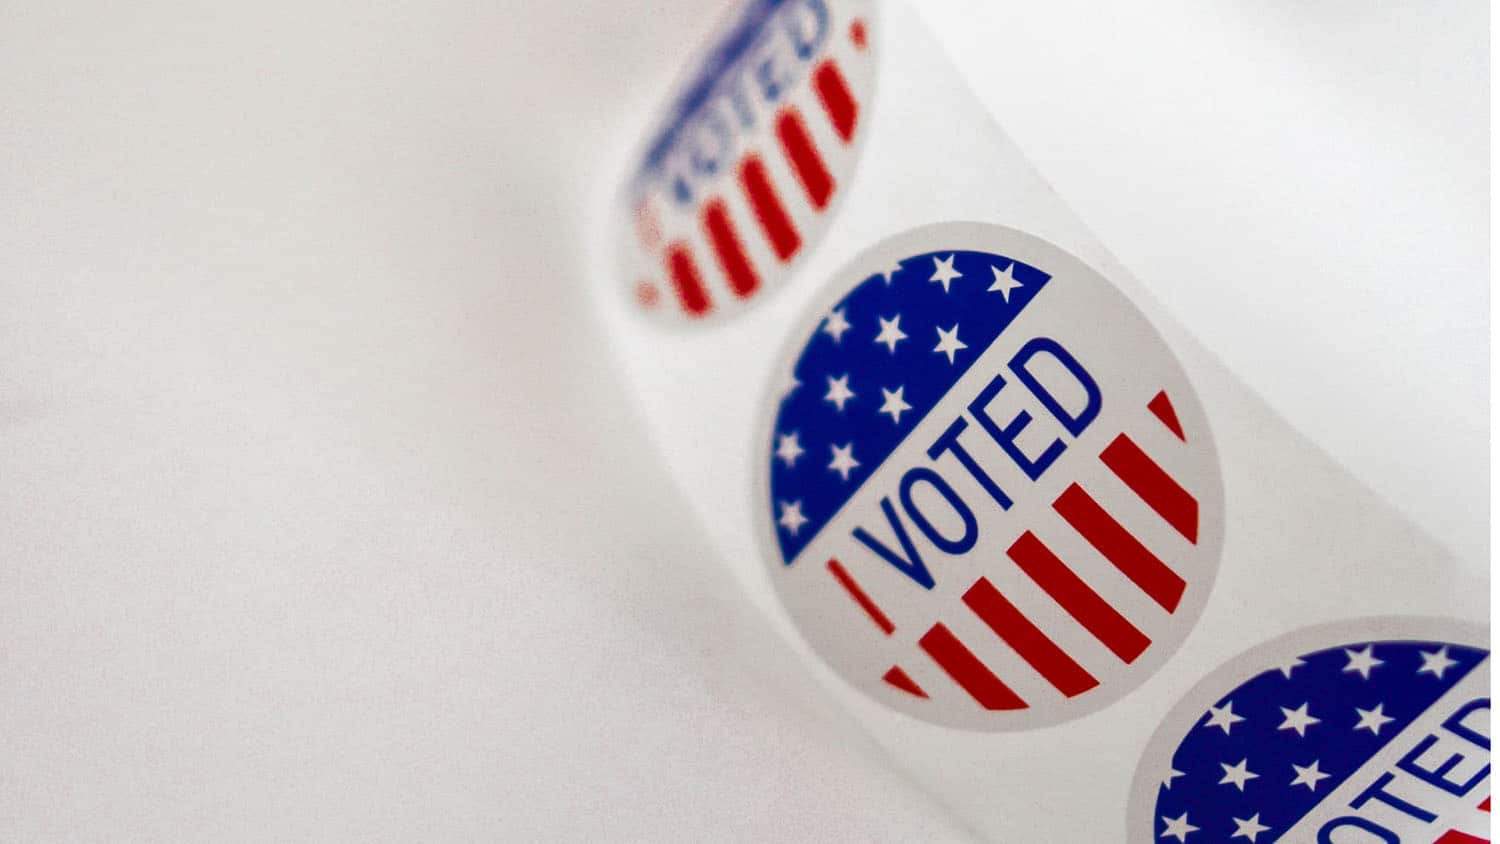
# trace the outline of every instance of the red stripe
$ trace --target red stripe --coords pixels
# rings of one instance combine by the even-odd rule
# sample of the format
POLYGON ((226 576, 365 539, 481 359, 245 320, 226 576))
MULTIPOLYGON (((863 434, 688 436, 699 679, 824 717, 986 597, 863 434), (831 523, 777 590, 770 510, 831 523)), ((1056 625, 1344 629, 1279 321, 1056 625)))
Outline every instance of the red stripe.
POLYGON ((1185 441, 1185 434, 1172 404, 1165 391, 1160 391, 1147 405, 1148 409, 1180 440, 1185 441))
POLYGON ((1150 646, 1150 639, 1105 601, 1031 532, 1027 530, 1008 550, 1008 556, 1044 591, 1065 611, 1125 663, 1131 663, 1150 646))
POLYGON ((946 673, 986 710, 1009 710, 1026 708, 1027 704, 998 678, 947 628, 940 622, 935 624, 919 639, 919 645, 946 673))
POLYGON ((820 210, 826 207, 833 190, 833 180, 815 146, 797 108, 789 107, 782 112, 776 123, 776 132, 787 158, 813 206, 820 210))
POLYGON ((637 206, 635 214, 638 238, 647 251, 653 252, 660 246, 661 236, 660 227, 655 214, 649 203, 643 201, 637 206))
POLYGON ((857 18, 851 23, 849 31, 850 40, 858 50, 862 50, 866 47, 867 41, 867 33, 864 21, 857 18))
POLYGON ((827 564, 828 569, 854 600, 886 635, 891 635, 895 629, 894 625, 875 603, 866 594, 838 560, 830 558, 827 564))
POLYGON ((963 596, 964 603, 1031 666, 1067 697, 1073 697, 1097 686, 1099 682, 1072 659, 1037 627, 997 589, 985 577, 980 577, 963 596))
POLYGON ((741 184, 759 224, 780 260, 784 262, 790 259, 797 251, 800 245, 800 238, 785 208, 775 192, 763 161, 757 155, 749 154, 744 158, 739 171, 741 184))
POLYGON ((1070 485, 1053 504, 1054 509, 1121 572, 1168 612, 1174 612, 1185 590, 1185 582, 1113 518, 1085 491, 1076 483, 1070 485))
POLYGON ((710 301, 690 249, 687 245, 681 242, 675 242, 667 250, 667 269, 683 309, 691 316, 701 316, 710 310, 710 301))
POLYGON ((714 198, 704 207, 702 219, 703 226, 713 246, 717 259, 735 294, 742 298, 748 297, 759 287, 759 279, 745 252, 722 199, 714 198))
POLYGON ((858 114, 858 107, 844 77, 832 59, 825 61, 818 66, 813 75, 813 83, 823 106, 840 138, 847 143, 852 139, 858 114))
POLYGON ((1489 844, 1490 839, 1483 838, 1472 835, 1456 830, 1450 830, 1437 839, 1433 844, 1489 844))
POLYGON ((923 689, 917 684, 898 666, 892 666, 883 676, 883 680, 890 685, 915 696, 923 698, 929 697, 923 689))
POLYGON ((1119 434, 1100 455, 1102 461, 1144 501, 1189 541, 1196 544, 1198 524, 1198 502, 1125 434, 1119 434))

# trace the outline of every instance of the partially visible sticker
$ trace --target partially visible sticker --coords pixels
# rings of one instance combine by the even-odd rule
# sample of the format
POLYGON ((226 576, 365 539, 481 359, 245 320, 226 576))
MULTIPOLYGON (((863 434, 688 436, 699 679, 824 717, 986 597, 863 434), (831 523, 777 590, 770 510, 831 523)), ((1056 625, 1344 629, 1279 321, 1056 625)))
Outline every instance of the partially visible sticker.
POLYGON ((1139 765, 1132 789, 1128 841, 1188 844, 1215 842, 1317 842, 1323 844, 1473 844, 1490 841, 1490 672, 1487 636, 1479 627, 1430 619, 1382 618, 1312 627, 1250 650, 1197 685, 1166 718, 1139 765))
POLYGON ((760 450, 765 473, 759 499, 771 579, 793 620, 816 651, 844 678, 881 702, 929 722, 978 730, 1018 730, 1058 723, 1101 709, 1147 679, 1186 637, 1201 611, 1219 566, 1223 519, 1221 482, 1214 444, 1195 392, 1164 340, 1121 292, 1080 260, 1037 238, 998 226, 956 223, 919 228, 872 248, 834 279, 838 296, 799 331, 768 405, 760 450))
POLYGON ((738 311, 781 282, 818 239, 854 168, 874 85, 873 0, 752 0, 706 53, 674 94, 668 115, 652 137, 622 196, 617 239, 625 282, 641 311, 669 320, 694 321, 738 311))

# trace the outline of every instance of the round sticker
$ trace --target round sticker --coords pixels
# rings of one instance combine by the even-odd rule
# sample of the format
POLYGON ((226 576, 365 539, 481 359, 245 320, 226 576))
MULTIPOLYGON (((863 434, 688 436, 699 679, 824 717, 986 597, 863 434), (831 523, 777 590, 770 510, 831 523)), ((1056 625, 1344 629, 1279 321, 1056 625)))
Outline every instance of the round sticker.
POLYGON ((641 311, 670 321, 692 322, 735 312, 754 302, 786 278, 795 262, 814 246, 853 170, 873 90, 875 73, 872 0, 753 0, 716 38, 675 91, 665 119, 650 139, 624 190, 618 211, 617 240, 624 280, 641 311))
POLYGON ((1382 618, 1320 626, 1298 632, 1250 650, 1204 680, 1170 713, 1147 747, 1132 788, 1128 841, 1147 842, 1317 842, 1321 844, 1472 844, 1489 841, 1490 683, 1487 637, 1478 627, 1430 619, 1382 618))
POLYGON ((1100 709, 1144 681, 1184 639, 1200 612, 1217 571, 1222 535, 1222 491, 1213 441, 1195 393, 1166 343, 1120 291, 1078 259, 1034 237, 999 226, 955 223, 919 228, 870 249, 834 279, 840 296, 811 318, 784 361, 762 441, 765 471, 761 497, 772 582, 791 616, 813 648, 846 680, 888 705, 933 723, 980 730, 1017 730, 1058 723, 1100 709))

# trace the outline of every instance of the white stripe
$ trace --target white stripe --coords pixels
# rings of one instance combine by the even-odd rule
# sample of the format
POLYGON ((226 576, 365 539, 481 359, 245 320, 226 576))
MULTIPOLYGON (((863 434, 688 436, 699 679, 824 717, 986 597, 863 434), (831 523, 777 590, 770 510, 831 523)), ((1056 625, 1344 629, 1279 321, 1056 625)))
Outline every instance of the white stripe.
MULTIPOLYGON (((988 626, 962 604, 960 599, 953 611, 945 613, 941 620, 990 671, 1031 707, 1050 708, 1065 700, 1064 696, 1026 662, 988 626)), ((959 690, 967 699, 968 693, 959 690)), ((957 685, 950 678, 948 684, 957 685)), ((927 632, 925 627, 918 634, 927 632)), ((966 590, 969 584, 962 584, 966 590)))

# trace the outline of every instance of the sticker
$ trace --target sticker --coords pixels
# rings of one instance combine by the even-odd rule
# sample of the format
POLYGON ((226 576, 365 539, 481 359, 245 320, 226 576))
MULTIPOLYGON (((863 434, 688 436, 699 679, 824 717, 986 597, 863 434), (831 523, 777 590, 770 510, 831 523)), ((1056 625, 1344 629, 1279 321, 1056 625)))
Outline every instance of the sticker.
POLYGON ((1201 611, 1219 565, 1223 514, 1221 484, 1213 441, 1196 395, 1166 343, 1120 291, 1078 259, 1035 237, 997 226, 955 223, 919 228, 870 249, 834 280, 841 295, 797 334, 759 447, 766 463, 760 499, 773 584, 792 618, 815 650, 845 679, 880 701, 927 721, 977 730, 1018 730, 1059 723, 1102 708, 1145 680, 1184 639, 1201 611))
POLYGON ((1326 844, 1470 844, 1489 841, 1490 683, 1487 636, 1479 627, 1431 619, 1382 618, 1325 625, 1297 632, 1249 650, 1203 681, 1170 713, 1149 744, 1133 783, 1128 823, 1130 843, 1175 842, 1181 844, 1299 842, 1326 844))
POLYGON ((753 0, 720 35, 674 94, 667 118, 653 134, 623 194, 617 232, 624 279, 641 311, 675 321, 696 321, 737 311, 760 299, 785 278, 798 259, 815 245, 853 171, 875 82, 872 0, 753 0))

